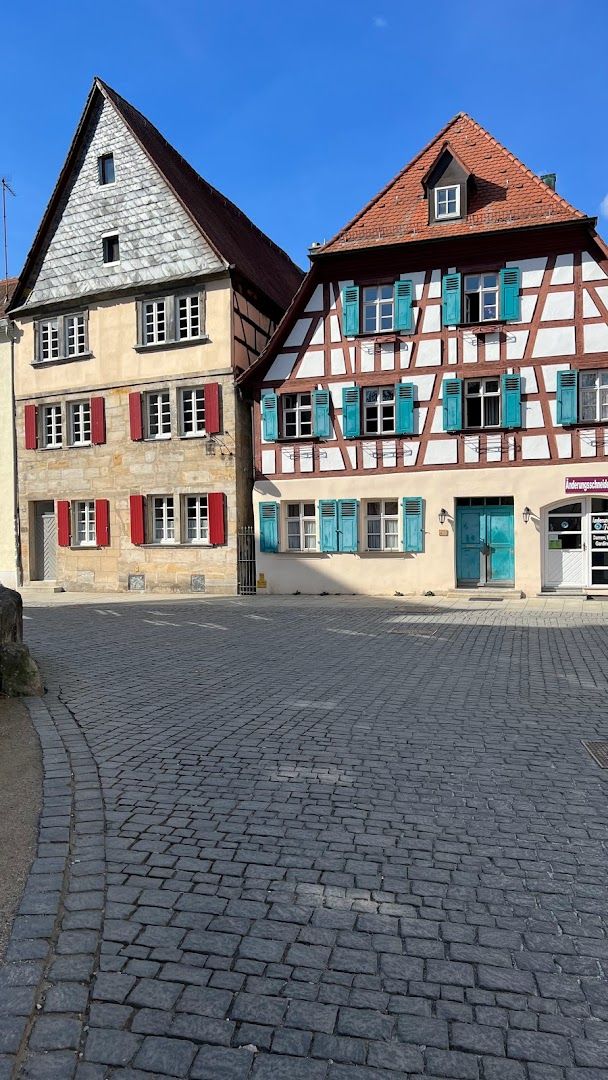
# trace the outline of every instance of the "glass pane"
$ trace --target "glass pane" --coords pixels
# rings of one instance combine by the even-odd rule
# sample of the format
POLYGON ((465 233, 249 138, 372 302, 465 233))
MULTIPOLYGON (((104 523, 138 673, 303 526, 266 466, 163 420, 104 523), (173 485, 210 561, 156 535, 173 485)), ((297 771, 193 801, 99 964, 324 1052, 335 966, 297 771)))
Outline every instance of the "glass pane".
POLYGON ((370 308, 366 307, 364 313, 364 329, 368 332, 374 332, 376 329, 376 307, 370 308))
POLYGON ((597 381, 597 377, 598 373, 594 371, 589 372, 580 372, 580 385, 584 388, 595 387, 597 381))
POLYGON ((378 291, 376 287, 365 287, 363 291, 363 298, 365 303, 372 302, 377 298, 378 291))
POLYGON ((483 287, 486 289, 496 289, 498 285, 497 276, 496 274, 483 274, 483 287))
POLYGON ((315 518, 315 503, 305 503, 303 507, 303 512, 306 517, 310 517, 315 518))
POLYGON ((393 387, 383 387, 382 390, 382 400, 386 402, 390 402, 394 401, 395 392, 393 387))
POLYGON ((481 385, 479 381, 475 380, 468 380, 465 385, 466 391, 466 396, 472 396, 479 395, 481 389, 481 385))
POLYGON ((389 501, 385 502, 385 514, 391 516, 396 516, 398 512, 398 503, 395 499, 395 501, 389 501))
POLYGON ((465 290, 468 292, 478 291, 480 287, 480 278, 477 276, 467 276, 465 280, 465 290))
POLYGON ((380 502, 369 502, 367 511, 368 513, 368 517, 376 517, 380 515, 381 511, 381 506, 380 502))
POLYGON ((494 379, 486 379, 485 382, 484 387, 486 394, 497 394, 499 390, 499 384, 498 380, 494 379))
POLYGON ((294 504, 288 504, 287 511, 288 517, 292 517, 299 518, 300 508, 300 503, 294 504))
POLYGON ((600 498, 594 497, 592 500, 592 511, 597 512, 608 512, 608 498, 600 498))
POLYGON ((365 397, 364 399, 366 404, 373 403, 377 402, 379 394, 377 389, 367 389, 364 391, 365 397))
POLYGON ((486 397, 485 402, 485 424, 488 426, 497 426, 499 423, 499 398, 497 397, 486 397))

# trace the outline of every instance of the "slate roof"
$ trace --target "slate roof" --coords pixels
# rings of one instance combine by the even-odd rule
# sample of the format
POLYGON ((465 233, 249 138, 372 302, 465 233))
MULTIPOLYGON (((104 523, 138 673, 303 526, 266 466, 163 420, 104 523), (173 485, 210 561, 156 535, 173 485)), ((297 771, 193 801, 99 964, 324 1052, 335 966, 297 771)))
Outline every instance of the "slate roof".
POLYGON ((99 93, 109 100, 143 150, 226 267, 234 267, 237 272, 283 310, 288 306, 303 277, 303 271, 232 202, 200 176, 194 169, 138 110, 99 78, 95 78, 87 103, 58 181, 23 269, 14 303, 17 307, 27 287, 28 279, 43 246, 48 227, 58 206, 85 131, 87 118, 99 93))
POLYGON ((434 137, 432 141, 345 226, 327 243, 314 250, 313 257, 326 253, 468 235, 517 228, 588 219, 545 183, 469 115, 460 112, 434 137), (447 145, 472 176, 466 219, 430 224, 423 181, 447 145))

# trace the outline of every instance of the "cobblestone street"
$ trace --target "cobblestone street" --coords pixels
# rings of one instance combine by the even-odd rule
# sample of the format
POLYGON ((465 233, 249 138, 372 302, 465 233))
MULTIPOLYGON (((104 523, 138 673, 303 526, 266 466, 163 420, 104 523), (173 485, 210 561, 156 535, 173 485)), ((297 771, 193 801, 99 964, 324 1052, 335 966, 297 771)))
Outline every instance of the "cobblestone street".
POLYGON ((26 638, 43 669, 48 695, 29 704, 44 750, 44 804, 38 850, 0 974, 0 1077, 150 1080, 151 1076, 219 1080, 388 1080, 409 1076, 485 1080, 608 1080, 608 779, 580 742, 607 737, 608 636, 606 605, 343 598, 270 598, 117 604, 102 601, 27 608, 26 638))

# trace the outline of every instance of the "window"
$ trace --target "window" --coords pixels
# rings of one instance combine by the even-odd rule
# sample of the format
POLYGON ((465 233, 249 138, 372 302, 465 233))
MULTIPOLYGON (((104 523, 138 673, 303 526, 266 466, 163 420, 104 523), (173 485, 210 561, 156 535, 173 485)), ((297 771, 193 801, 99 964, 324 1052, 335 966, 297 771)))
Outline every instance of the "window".
POLYGON ((38 359, 44 361, 59 358, 60 353, 59 348, 59 327, 57 318, 50 320, 46 320, 38 322, 38 359))
POLYGON ((548 545, 550 549, 555 548, 569 550, 582 550, 582 504, 578 502, 564 504, 560 507, 553 509, 548 516, 548 545))
POLYGON ((170 396, 168 391, 147 393, 144 398, 145 406, 145 438, 150 439, 160 439, 170 437, 171 431, 170 396))
POLYGON ((393 385, 384 387, 364 389, 364 430, 366 435, 390 434, 395 432, 395 390, 393 385))
POLYGON ((142 305, 143 317, 143 340, 144 344, 157 344, 165 342, 166 338, 166 318, 165 299, 147 301, 142 305))
POLYGON ((75 502, 73 505, 73 528, 74 542, 75 546, 87 546, 96 545, 95 508, 95 502, 91 500, 89 501, 75 502))
POLYGON ((465 427, 470 428, 500 427, 500 383, 498 378, 485 378, 465 380, 465 427))
POLYGON ((180 414, 180 435, 185 436, 195 436, 205 434, 205 394, 203 386, 195 388, 186 388, 179 391, 180 414))
POLYGON ((154 543, 173 543, 175 540, 175 529, 174 500, 172 496, 153 496, 151 500, 152 510, 152 537, 154 543))
POLYGON ((363 327, 364 333, 378 333, 384 331, 391 331, 394 327, 394 284, 387 285, 363 287, 363 327))
POLYGON ((55 404, 42 407, 41 422, 41 443, 44 448, 56 448, 62 446, 62 410, 61 405, 55 404))
POLYGON ((314 503, 298 503, 287 503, 287 550, 314 551, 317 545, 316 536, 316 516, 314 503))
POLYGON ((87 351, 86 321, 84 313, 67 316, 64 321, 66 350, 66 355, 71 356, 83 354, 87 351))
POLYGON ((196 294, 185 296, 181 296, 177 298, 177 333, 176 337, 180 340, 199 337, 201 332, 200 307, 200 296, 197 292, 196 294))
POLYGON ((98 172, 100 185, 107 185, 115 183, 115 170, 113 153, 108 153, 101 155, 98 159, 98 172))
POLYGON ((472 323, 495 320, 499 317, 499 275, 494 273, 465 276, 465 307, 464 316, 465 322, 472 323))
POLYGON ((50 319, 41 320, 36 323, 36 361, 41 362, 78 357, 88 353, 88 321, 86 312, 80 312, 50 319))
POLYGON ((193 544, 200 543, 207 543, 209 538, 208 527, 208 500, 206 495, 189 495, 183 497, 183 535, 185 542, 193 544))
POLYGON ((580 372, 580 421, 599 421, 604 422, 608 421, 608 370, 580 372))
POLYGON ((312 402, 310 393, 296 393, 281 395, 283 422, 283 434, 285 438, 311 437, 312 433, 312 402))
POLYGON ((119 238, 118 234, 112 234, 102 238, 103 254, 103 260, 104 264, 111 264, 118 263, 120 259, 119 238))
POLYGON ((70 445, 75 446, 81 446, 90 445, 91 441, 91 418, 90 401, 73 402, 68 405, 69 439, 70 445))
POLYGON ((434 189, 435 203, 435 219, 438 220, 450 218, 455 218, 460 216, 460 185, 449 185, 451 186, 438 187, 434 189))
POLYGON ((384 500, 367 502, 367 549, 372 550, 398 550, 398 500, 384 500))

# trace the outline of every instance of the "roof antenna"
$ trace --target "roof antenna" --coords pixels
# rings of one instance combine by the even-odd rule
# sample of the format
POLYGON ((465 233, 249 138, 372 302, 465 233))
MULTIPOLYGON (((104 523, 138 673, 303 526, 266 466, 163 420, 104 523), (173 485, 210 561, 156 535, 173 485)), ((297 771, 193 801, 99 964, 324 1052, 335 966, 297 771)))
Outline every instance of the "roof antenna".
POLYGON ((4 275, 5 279, 4 302, 8 302, 9 291, 8 282, 9 278, 8 271, 8 243, 7 224, 6 201, 6 194, 7 192, 14 197, 16 197, 6 177, 3 176, 0 180, 2 191, 3 238, 4 260, 4 275))

